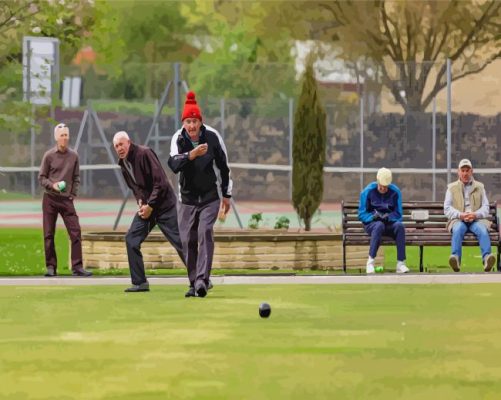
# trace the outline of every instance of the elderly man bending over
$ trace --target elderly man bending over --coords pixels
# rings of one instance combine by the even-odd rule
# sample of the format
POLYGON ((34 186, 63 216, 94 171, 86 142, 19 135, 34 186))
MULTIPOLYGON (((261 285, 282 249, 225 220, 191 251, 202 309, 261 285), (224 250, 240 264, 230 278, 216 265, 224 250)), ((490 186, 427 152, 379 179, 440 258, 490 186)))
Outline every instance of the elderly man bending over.
POLYGON ((113 144, 119 158, 119 164, 124 178, 128 186, 132 191, 138 204, 138 210, 126 235, 126 245, 132 284, 125 292, 149 292, 149 282, 147 281, 141 249, 141 245, 156 224, 171 244, 175 248, 184 264, 184 259, 178 226, 177 213, 177 202, 176 197, 158 158, 154 151, 149 147, 133 144, 126 132, 122 131, 116 133, 113 139, 113 144))

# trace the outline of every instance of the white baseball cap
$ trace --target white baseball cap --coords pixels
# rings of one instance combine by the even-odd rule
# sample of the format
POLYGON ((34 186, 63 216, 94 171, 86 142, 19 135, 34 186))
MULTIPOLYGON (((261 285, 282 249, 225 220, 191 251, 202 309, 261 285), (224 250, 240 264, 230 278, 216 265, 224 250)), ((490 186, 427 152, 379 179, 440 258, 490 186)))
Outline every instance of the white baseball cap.
POLYGON ((459 167, 458 167, 459 169, 463 167, 468 167, 473 168, 472 165, 472 164, 469 159, 462 159, 459 163, 459 167))
POLYGON ((377 175, 377 183, 383 186, 387 186, 391 184, 392 180, 392 174, 391 170, 388 169, 383 167, 378 170, 377 175))

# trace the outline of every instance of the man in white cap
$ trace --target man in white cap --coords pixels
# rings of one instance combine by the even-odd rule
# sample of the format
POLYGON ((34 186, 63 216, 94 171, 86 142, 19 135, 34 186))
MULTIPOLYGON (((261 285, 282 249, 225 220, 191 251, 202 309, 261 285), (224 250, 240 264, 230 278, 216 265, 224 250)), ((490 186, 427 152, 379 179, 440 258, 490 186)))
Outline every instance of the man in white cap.
POLYGON ((370 244, 369 255, 366 266, 366 274, 373 274, 375 271, 375 259, 383 236, 389 236, 395 240, 397 248, 397 260, 396 273, 406 273, 410 271, 405 264, 406 257, 405 246, 405 230, 402 220, 402 200, 401 193, 398 187, 392 183, 392 174, 390 170, 386 168, 380 168, 377 173, 377 180, 367 185, 360 195, 358 217, 363 224, 365 230, 371 239, 370 244))
POLYGON ((446 227, 452 233, 451 244, 451 255, 449 258, 449 264, 454 271, 458 272, 460 269, 462 250, 462 244, 464 237, 467 232, 473 233, 478 239, 482 255, 484 270, 486 272, 490 271, 494 265, 496 260, 494 255, 491 252, 491 244, 489 234, 489 230, 491 223, 488 219, 489 215, 489 202, 483 184, 474 180, 472 163, 467 159, 462 159, 459 164, 458 169, 458 180, 448 185, 444 203, 444 213, 448 219, 446 227))

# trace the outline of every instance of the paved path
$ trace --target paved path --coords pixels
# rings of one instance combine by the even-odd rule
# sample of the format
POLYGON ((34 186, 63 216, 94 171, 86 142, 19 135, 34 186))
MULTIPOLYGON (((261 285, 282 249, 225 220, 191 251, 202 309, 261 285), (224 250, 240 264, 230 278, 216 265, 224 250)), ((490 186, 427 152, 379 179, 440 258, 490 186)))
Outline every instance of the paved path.
MULTIPOLYGON (((468 284, 491 283, 501 283, 501 273, 477 274, 459 274, 416 274, 396 275, 392 274, 367 276, 363 275, 325 276, 215 276, 210 277, 215 286, 219 285, 292 284, 468 284)), ((93 277, 89 278, 73 277, 58 277, 54 278, 34 277, 1 277, 0 286, 83 286, 116 285, 126 286, 130 284, 130 277, 93 277)), ((187 286, 187 277, 151 277, 147 279, 153 287, 159 285, 180 285, 187 286)))

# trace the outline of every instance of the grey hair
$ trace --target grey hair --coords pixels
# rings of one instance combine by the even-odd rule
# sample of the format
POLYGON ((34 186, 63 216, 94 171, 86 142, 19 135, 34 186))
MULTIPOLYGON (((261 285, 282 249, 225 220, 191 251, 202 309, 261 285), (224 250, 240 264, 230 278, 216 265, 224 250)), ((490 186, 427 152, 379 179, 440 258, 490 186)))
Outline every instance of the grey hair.
POLYGON ((116 144, 117 141, 123 138, 130 140, 129 136, 128 136, 127 132, 123 131, 120 131, 116 133, 113 138, 113 144, 116 144))
POLYGON ((68 126, 67 125, 63 123, 59 123, 59 124, 55 126, 54 131, 54 137, 57 141, 57 131, 60 129, 64 128, 68 128, 68 126))

